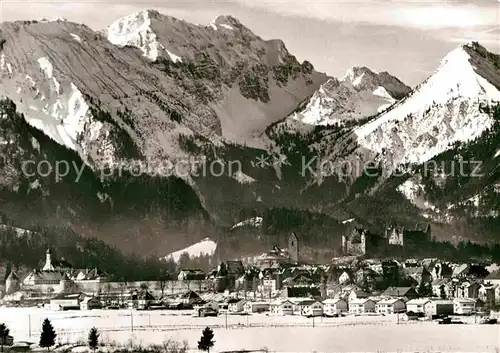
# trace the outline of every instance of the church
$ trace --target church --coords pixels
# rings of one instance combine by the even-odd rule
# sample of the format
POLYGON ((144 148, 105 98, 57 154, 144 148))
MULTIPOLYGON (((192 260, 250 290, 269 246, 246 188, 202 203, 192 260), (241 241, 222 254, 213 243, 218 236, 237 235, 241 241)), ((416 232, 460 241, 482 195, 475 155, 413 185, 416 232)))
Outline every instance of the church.
POLYGON ((288 238, 288 245, 287 249, 282 249, 275 245, 270 251, 263 254, 257 258, 258 263, 258 267, 262 270, 268 268, 276 268, 282 265, 297 265, 299 261, 300 249, 299 240, 296 234, 293 231, 288 238))
POLYGON ((40 269, 36 269, 32 271, 22 280, 21 285, 22 290, 44 294, 71 292, 85 286, 86 282, 95 282, 99 283, 107 281, 107 276, 96 269, 74 269, 71 264, 64 259, 56 260, 52 258, 52 251, 48 248, 45 255, 45 261, 44 266, 40 269))

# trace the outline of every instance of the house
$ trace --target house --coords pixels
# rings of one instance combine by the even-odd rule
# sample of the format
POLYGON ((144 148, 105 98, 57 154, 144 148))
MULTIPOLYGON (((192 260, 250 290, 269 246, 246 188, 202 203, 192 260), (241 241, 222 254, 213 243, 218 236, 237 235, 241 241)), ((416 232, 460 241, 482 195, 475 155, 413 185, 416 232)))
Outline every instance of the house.
POLYGON ((182 269, 179 273, 177 278, 180 281, 204 280, 206 276, 204 272, 202 270, 198 269, 182 269))
POLYGON ((227 301, 228 305, 228 311, 231 312, 236 313, 243 312, 244 310, 245 301, 242 299, 234 298, 232 298, 227 301))
POLYGON ((425 313, 427 317, 428 316, 433 317, 431 316, 452 315, 453 313, 453 302, 450 300, 436 299, 432 299, 434 300, 431 300, 430 304, 426 305, 426 309, 425 313))
POLYGON ((83 299, 80 303, 80 310, 85 310, 100 309, 102 306, 100 301, 97 297, 91 296, 87 296, 83 298, 83 299))
POLYGON ((312 287, 301 286, 297 287, 285 287, 281 292, 280 296, 285 298, 300 297, 304 298, 305 297, 317 297, 321 296, 321 292, 320 291, 317 287, 312 287))
POLYGON ((128 302, 128 307, 133 308, 141 310, 148 309, 152 303, 153 303, 157 300, 156 299, 149 291, 145 290, 142 290, 138 291, 132 291, 128 302))
POLYGON ((340 315, 345 312, 348 312, 348 305, 346 301, 342 299, 338 298, 330 298, 332 299, 327 299, 323 301, 323 311, 326 316, 336 316, 340 315))
POLYGON ((322 316, 323 314, 323 305, 321 302, 311 299, 307 300, 304 300, 298 303, 297 305, 299 309, 300 314, 304 316, 322 316))
POLYGON ((369 297, 369 294, 362 290, 357 288, 353 289, 348 293, 347 298, 348 302, 349 302, 356 299, 364 299, 369 297))
POLYGON ((484 303, 490 307, 491 307, 495 304, 496 300, 496 292, 498 292, 498 289, 499 285, 494 285, 489 283, 487 284, 481 284, 481 286, 478 292, 479 295, 479 299, 483 301, 484 303))
POLYGON ((289 300, 279 300, 272 302, 270 305, 270 310, 271 314, 282 316, 289 315, 293 315, 293 303, 289 300))
POLYGON ((247 301, 244 305, 244 312, 247 313, 259 313, 269 311, 270 303, 268 302, 255 302, 247 301))
POLYGON ((384 299, 377 302, 376 307, 376 311, 381 314, 391 314, 404 312, 406 309, 406 305, 401 299, 395 298, 392 299, 384 299))
POLYGON ((80 305, 81 301, 85 298, 85 294, 81 293, 75 293, 71 294, 61 293, 50 300, 50 310, 80 310, 80 305))
POLYGON ((488 283, 492 285, 500 285, 500 270, 498 270, 493 272, 484 278, 484 283, 488 283))
POLYGON ((346 268, 332 266, 326 273, 327 279, 327 283, 330 284, 347 284, 352 282, 352 275, 350 270, 346 268))
POLYGON ((462 298, 456 298, 454 299, 453 300, 453 306, 454 310, 453 310, 455 314, 464 315, 470 315, 476 312, 476 302, 474 299, 462 298))
POLYGON ((432 276, 430 272, 424 267, 422 266, 418 266, 420 267, 406 267, 403 269, 403 273, 409 278, 413 280, 419 285, 422 283, 430 283, 432 280, 432 276))
POLYGON ((451 278, 453 271, 452 267, 447 263, 441 262, 436 258, 429 258, 421 260, 421 265, 427 269, 431 275, 433 280, 448 278, 451 278))
POLYGON ((310 278, 311 277, 303 273, 301 273, 297 275, 286 279, 283 283, 283 284, 287 286, 295 287, 306 286, 304 287, 310 286, 314 284, 314 280, 310 278))
POLYGON ((197 317, 212 316, 218 316, 220 307, 218 302, 212 300, 210 301, 204 302, 193 306, 193 315, 197 317))
POLYGON ((374 313, 376 310, 376 302, 370 299, 365 298, 363 299, 355 299, 349 302, 348 307, 349 305, 349 313, 353 314, 357 314, 374 313))
POLYGON ((195 292, 190 290, 190 291, 187 292, 183 294, 179 297, 179 301, 184 304, 191 305, 192 305, 201 301, 203 301, 202 300, 199 295, 195 292))
POLYGON ((413 299, 407 302, 406 304, 406 308, 407 312, 420 313, 425 313, 429 310, 428 307, 431 303, 430 299, 425 298, 421 298, 419 299, 413 299))
POLYGON ((264 269, 276 267, 290 263, 290 257, 287 251, 280 248, 275 245, 270 251, 265 253, 261 255, 257 258, 258 265, 260 269, 264 269))
POLYGON ((409 300, 414 299, 419 297, 418 293, 416 291, 413 287, 388 287, 381 295, 381 297, 392 298, 401 298, 403 297, 409 299, 409 300))
POLYGON ((261 276, 262 285, 261 290, 267 293, 271 293, 276 291, 280 289, 281 287, 280 279, 279 274, 268 273, 266 274, 261 276))
POLYGON ((458 298, 468 298, 475 299, 479 298, 479 291, 481 287, 481 284, 477 281, 463 280, 454 286, 454 290, 453 297, 458 298))
POLYGON ((452 281, 448 278, 441 278, 435 280, 431 283, 433 294, 436 297, 440 297, 443 299, 449 298, 453 297, 453 286, 452 281))

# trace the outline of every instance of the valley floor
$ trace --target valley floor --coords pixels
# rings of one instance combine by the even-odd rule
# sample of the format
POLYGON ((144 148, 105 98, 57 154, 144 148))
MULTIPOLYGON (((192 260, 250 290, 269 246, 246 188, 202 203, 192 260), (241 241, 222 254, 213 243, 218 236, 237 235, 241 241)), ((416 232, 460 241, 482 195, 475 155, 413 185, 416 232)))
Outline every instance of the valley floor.
POLYGON ((299 316, 268 316, 261 314, 247 316, 223 315, 216 317, 198 318, 192 317, 190 311, 139 311, 117 310, 67 311, 61 312, 30 308, 0 308, 0 320, 7 324, 16 342, 25 341, 37 343, 39 338, 41 323, 45 317, 50 319, 58 335, 57 340, 59 344, 86 343, 89 328, 95 325, 101 333, 101 341, 108 345, 128 345, 132 342, 139 345, 160 344, 168 340, 187 341, 189 347, 196 348, 202 329, 209 325, 214 331, 216 344, 212 352, 219 352, 234 349, 259 349, 266 348, 273 352, 396 352, 498 352, 500 348, 500 325, 484 325, 474 324, 474 318, 467 318, 468 325, 439 325, 435 322, 397 322, 396 315, 382 316, 364 316, 337 318, 315 318, 313 328, 313 319, 299 316))

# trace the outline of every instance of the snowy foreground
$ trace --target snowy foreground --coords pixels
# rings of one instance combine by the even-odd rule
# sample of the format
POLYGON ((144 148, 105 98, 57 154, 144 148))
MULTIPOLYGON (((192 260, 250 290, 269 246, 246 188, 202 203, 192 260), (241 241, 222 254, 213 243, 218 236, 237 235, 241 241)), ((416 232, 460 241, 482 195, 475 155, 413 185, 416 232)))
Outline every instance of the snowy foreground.
POLYGON ((21 341, 38 342, 39 334, 42 320, 48 316, 58 334, 57 341, 61 344, 86 342, 88 331, 93 325, 100 330, 103 343, 128 346, 131 341, 140 345, 160 344, 168 340, 187 341, 190 348, 196 348, 203 327, 210 326, 214 331, 216 343, 213 352, 235 349, 261 349, 265 347, 274 352, 357 352, 368 351, 375 352, 498 352, 500 348, 500 326, 475 324, 457 325, 439 325, 435 322, 397 322, 396 316, 349 317, 341 318, 315 318, 313 328, 313 319, 296 316, 267 316, 262 314, 247 316, 222 315, 218 317, 196 318, 190 316, 190 312, 152 311, 118 311, 102 310, 54 312, 45 309, 23 308, 0 308, 0 320, 8 325, 16 342, 21 341))

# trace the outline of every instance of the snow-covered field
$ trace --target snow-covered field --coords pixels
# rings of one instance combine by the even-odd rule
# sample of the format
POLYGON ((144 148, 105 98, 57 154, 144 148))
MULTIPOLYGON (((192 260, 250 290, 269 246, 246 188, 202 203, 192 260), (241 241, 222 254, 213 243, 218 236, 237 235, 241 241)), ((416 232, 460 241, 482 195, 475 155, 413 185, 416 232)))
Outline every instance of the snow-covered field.
POLYGON ((262 314, 247 316, 222 315, 218 317, 198 318, 191 317, 189 311, 107 311, 103 310, 55 312, 44 309, 22 308, 0 308, 0 321, 4 321, 9 327, 16 341, 29 341, 37 343, 42 320, 46 317, 50 319, 58 334, 57 340, 60 344, 85 342, 89 330, 93 325, 100 330, 103 342, 127 345, 131 341, 146 346, 150 344, 159 344, 170 339, 180 341, 186 340, 189 346, 195 348, 203 327, 210 326, 214 331, 216 343, 213 352, 234 349, 260 349, 267 347, 270 351, 283 352, 355 352, 368 351, 387 352, 391 351, 406 352, 498 352, 500 345, 500 325, 439 325, 435 322, 402 322, 398 325, 395 316, 348 317, 342 318, 314 318, 314 328, 312 319, 298 316, 267 316, 262 314))

